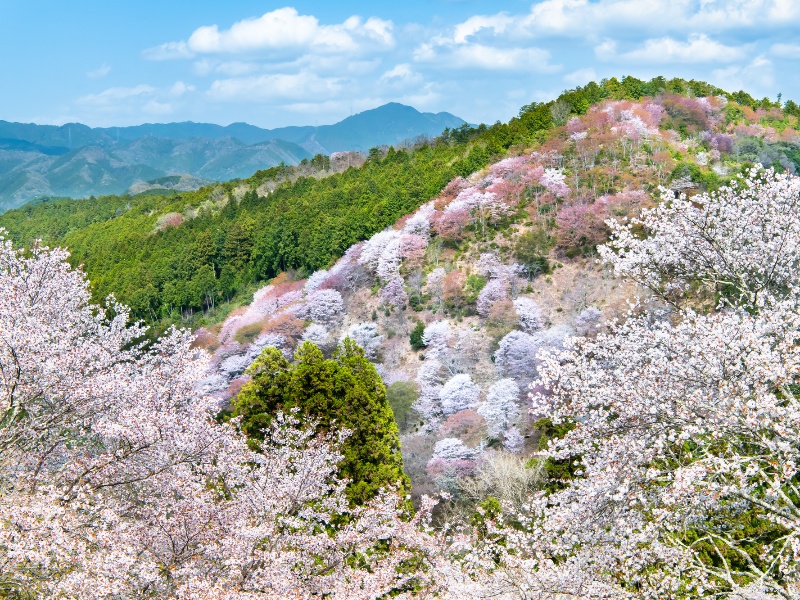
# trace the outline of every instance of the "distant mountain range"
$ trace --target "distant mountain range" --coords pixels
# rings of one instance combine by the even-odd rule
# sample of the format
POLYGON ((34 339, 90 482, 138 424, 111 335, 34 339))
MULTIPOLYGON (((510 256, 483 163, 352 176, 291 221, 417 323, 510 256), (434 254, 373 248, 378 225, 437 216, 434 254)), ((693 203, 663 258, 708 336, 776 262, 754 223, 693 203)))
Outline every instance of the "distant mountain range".
POLYGON ((34 198, 44 196, 86 197, 91 195, 114 194, 154 188, 150 182, 169 176, 182 175, 197 183, 248 177, 258 170, 284 163, 293 165, 318 153, 326 154, 350 150, 364 151, 376 146, 397 144, 420 135, 437 136, 445 129, 461 126, 465 121, 449 113, 422 113, 411 107, 396 103, 390 103, 377 108, 359 113, 332 125, 286 127, 269 130, 244 123, 235 123, 227 126, 189 122, 139 125, 127 127, 93 128, 77 123, 55 126, 15 123, 0 120, 0 212, 21 205, 34 198))

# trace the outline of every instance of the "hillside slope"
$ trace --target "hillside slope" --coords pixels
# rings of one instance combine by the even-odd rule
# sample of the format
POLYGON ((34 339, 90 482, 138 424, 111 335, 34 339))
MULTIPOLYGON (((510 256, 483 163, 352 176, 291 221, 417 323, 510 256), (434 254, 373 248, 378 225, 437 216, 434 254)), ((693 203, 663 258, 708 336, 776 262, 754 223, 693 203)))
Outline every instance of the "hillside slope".
MULTIPOLYGON (((452 488, 493 448, 526 453, 536 449, 539 433, 524 404, 526 386, 537 377, 536 351, 560 347, 570 335, 594 335, 606 320, 624 316, 637 289, 617 282, 595 259, 595 247, 608 238, 606 220, 631 217, 660 200, 659 186, 688 195, 718 188, 756 162, 792 172, 798 168, 798 109, 790 102, 784 107, 696 82, 654 80, 643 83, 629 78, 571 90, 552 103, 528 105, 509 124, 459 129, 412 150, 375 155, 361 167, 343 172, 275 169, 242 182, 169 197, 109 197, 87 202, 56 202, 7 213, 0 221, 23 244, 37 236, 71 247, 74 262, 84 264, 99 299, 112 292, 150 322, 200 325, 197 343, 214 353, 208 383, 224 403, 248 380, 243 372, 265 345, 280 347, 289 357, 300 340, 311 340, 329 353, 345 334, 355 338, 379 367, 404 434, 403 456, 416 493, 452 488), (229 311, 255 290, 247 305, 229 311)), ((713 299, 697 298, 698 307, 713 299)))
MULTIPOLYGON (((253 302, 234 311, 223 323, 199 329, 197 343, 213 352, 212 371, 207 382, 223 401, 235 395, 248 378, 244 370, 265 346, 277 346, 290 358, 297 344, 308 339, 329 353, 345 335, 355 339, 379 367, 402 430, 404 461, 416 495, 440 490, 458 494, 460 482, 487 456, 500 449, 528 455, 537 449, 542 432, 527 408, 527 390, 538 375, 538 350, 563 348, 571 336, 595 336, 609 322, 626 318, 631 301, 645 291, 619 280, 596 259, 595 247, 608 239, 607 220, 631 218, 675 193, 691 195, 721 187, 763 158, 776 169, 794 171, 799 167, 785 151, 800 142, 797 117, 775 108, 753 110, 718 95, 697 98, 668 94, 655 98, 602 101, 551 130, 542 144, 491 164, 466 178, 457 177, 421 208, 365 241, 350 247, 338 262, 303 279, 285 273, 254 293, 253 302)), ((714 298, 694 297, 696 309, 711 309, 714 298)))

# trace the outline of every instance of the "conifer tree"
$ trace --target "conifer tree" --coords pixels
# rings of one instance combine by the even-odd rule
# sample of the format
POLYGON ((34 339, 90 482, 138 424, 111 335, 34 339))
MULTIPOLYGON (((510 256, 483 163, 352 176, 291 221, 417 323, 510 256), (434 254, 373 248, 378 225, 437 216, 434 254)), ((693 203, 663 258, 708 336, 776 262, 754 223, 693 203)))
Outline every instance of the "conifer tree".
POLYGON ((350 480, 346 492, 351 503, 360 504, 369 500, 382 488, 399 484, 401 492, 411 489, 403 468, 398 429, 386 397, 386 390, 374 366, 366 358, 363 350, 347 337, 335 352, 332 359, 325 359, 319 348, 310 342, 304 342, 297 351, 293 365, 276 348, 266 348, 247 372, 253 377, 243 388, 234 402, 234 414, 242 417, 242 428, 256 446, 262 440, 275 414, 296 409, 304 416, 317 422, 321 432, 345 429, 351 432, 340 448, 344 457, 339 466, 339 476, 350 480))

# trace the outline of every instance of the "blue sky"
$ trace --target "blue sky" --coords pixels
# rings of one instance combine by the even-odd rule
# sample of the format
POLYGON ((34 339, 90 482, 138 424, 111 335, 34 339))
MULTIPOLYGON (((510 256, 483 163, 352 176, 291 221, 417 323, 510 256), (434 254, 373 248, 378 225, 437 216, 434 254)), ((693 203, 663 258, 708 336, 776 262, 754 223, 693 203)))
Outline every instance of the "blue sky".
POLYGON ((490 2, 478 0, 408 0, 389 2, 306 2, 173 0, 0 0, 0 81, 4 82, 0 103, 0 120, 61 124, 72 121, 101 126, 189 120, 226 124, 240 120, 266 127, 335 122, 353 113, 391 101, 399 101, 427 111, 448 111, 475 123, 509 119, 527 102, 552 99, 562 91, 593 79, 629 74, 644 78, 660 75, 704 79, 730 90, 742 88, 754 95, 800 99, 800 0, 558 0, 490 2))

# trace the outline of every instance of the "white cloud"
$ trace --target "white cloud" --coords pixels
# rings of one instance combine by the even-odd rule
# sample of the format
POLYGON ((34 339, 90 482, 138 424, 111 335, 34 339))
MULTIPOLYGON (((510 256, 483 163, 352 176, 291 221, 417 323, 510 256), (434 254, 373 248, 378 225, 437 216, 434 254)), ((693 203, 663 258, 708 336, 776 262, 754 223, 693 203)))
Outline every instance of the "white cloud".
POLYGON ((98 68, 94 70, 87 72, 86 75, 88 78, 97 79, 102 78, 109 74, 111 70, 111 66, 105 63, 98 68))
POLYGON ((343 86, 340 80, 332 78, 323 78, 307 71, 295 74, 274 74, 240 78, 231 78, 214 81, 209 89, 208 94, 213 100, 253 102, 269 100, 285 100, 289 99, 306 100, 310 97, 315 97, 336 95, 341 91, 343 86))
POLYGON ((340 24, 322 25, 313 15, 301 15, 295 8, 287 7, 265 13, 259 17, 240 20, 227 29, 222 29, 216 24, 197 28, 186 41, 170 42, 144 51, 144 57, 153 60, 161 60, 173 58, 187 58, 205 54, 243 54, 266 51, 294 51, 356 52, 369 48, 391 48, 395 42, 392 32, 393 22, 373 17, 364 20, 353 15, 340 24))
POLYGON ((563 75, 563 81, 568 84, 574 86, 580 86, 590 82, 591 81, 598 81, 598 76, 596 72, 593 68, 582 68, 567 74, 563 75))
POLYGON ((327 99, 316 102, 297 102, 286 104, 281 108, 296 113, 308 113, 317 117, 322 114, 333 114, 337 115, 332 119, 340 120, 355 113, 374 108, 387 102, 386 98, 378 97, 363 97, 355 99, 327 99))
POLYGON ((135 97, 150 96, 156 92, 156 88, 145 84, 141 84, 134 87, 115 87, 109 88, 99 93, 86 95, 78 99, 78 104, 101 106, 112 104, 135 97))
POLYGON ((180 42, 168 42, 155 47, 144 50, 141 55, 146 59, 157 61, 190 58, 193 56, 186 43, 182 41, 180 42))
POLYGON ((616 56, 617 50, 617 42, 611 39, 606 39, 594 47, 594 55, 600 60, 612 60, 616 56))
POLYGON ((455 26, 454 31, 453 39, 455 43, 465 43, 471 37, 485 29, 489 29, 496 35, 503 34, 509 26, 513 23, 513 19, 504 13, 501 13, 496 15, 486 16, 479 15, 471 17, 466 21, 455 26))
POLYGON ((195 74, 204 77, 213 73, 217 73, 232 77, 237 77, 254 73, 258 71, 262 68, 261 64, 250 61, 221 61, 214 59, 204 58, 194 62, 193 67, 195 74))
POLYGON ((523 70, 535 72, 552 72, 560 68, 549 64, 550 53, 539 48, 500 48, 477 44, 459 46, 452 51, 451 59, 453 66, 464 68, 476 68, 510 70, 523 70))
POLYGON ((441 104, 443 98, 441 92, 436 89, 434 85, 429 83, 424 86, 418 91, 414 93, 408 94, 400 98, 400 102, 414 107, 418 109, 429 110, 441 104))
POLYGON ((440 37, 417 47, 413 53, 414 61, 422 63, 430 63, 436 66, 461 69, 481 69, 511 71, 552 72, 559 70, 559 66, 550 64, 550 53, 540 48, 532 47, 516 47, 508 48, 475 43, 456 43, 445 38, 440 37))
POLYGON ((796 59, 800 59, 800 44, 777 43, 771 46, 770 50, 773 55, 783 58, 796 59))
POLYGON ((686 42, 679 41, 669 37, 646 40, 641 47, 621 55, 607 57, 603 59, 620 59, 635 62, 668 64, 673 63, 681 63, 732 62, 740 60, 748 55, 750 49, 745 46, 739 47, 727 46, 716 41, 703 34, 689 36, 686 42))
POLYGON ((792 23, 797 23, 800 19, 800 5, 794 0, 712 0, 701 3, 700 9, 687 20, 689 26, 698 30, 707 29, 730 30, 742 28, 757 30, 764 27, 774 26, 783 27, 792 23))
POLYGON ((196 90, 195 86, 186 84, 182 81, 177 81, 169 90, 169 95, 179 97, 192 92, 196 90))
POLYGON ((712 82, 724 89, 731 91, 742 89, 754 96, 770 96, 774 93, 775 80, 773 66, 770 60, 763 56, 758 56, 745 65, 735 65, 721 69, 717 69, 712 72, 712 82))
POLYGON ((420 83, 422 79, 421 75, 413 70, 411 66, 407 63, 402 63, 383 73, 379 81, 385 83, 410 85, 420 83))
POLYGON ((504 12, 488 15, 473 16, 453 28, 453 39, 462 43, 484 29, 511 40, 550 37, 585 38, 595 42, 603 37, 627 32, 648 37, 670 33, 683 36, 688 32, 723 32, 743 29, 761 33, 767 28, 781 28, 800 22, 800 2, 795 0, 685 0, 542 0, 533 3, 529 12, 513 15, 504 12))

